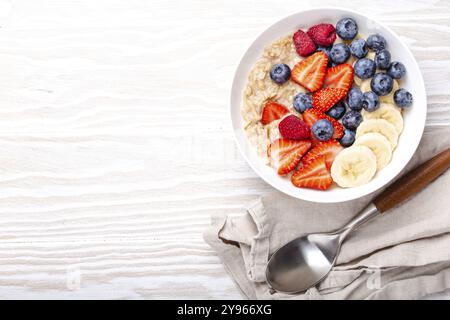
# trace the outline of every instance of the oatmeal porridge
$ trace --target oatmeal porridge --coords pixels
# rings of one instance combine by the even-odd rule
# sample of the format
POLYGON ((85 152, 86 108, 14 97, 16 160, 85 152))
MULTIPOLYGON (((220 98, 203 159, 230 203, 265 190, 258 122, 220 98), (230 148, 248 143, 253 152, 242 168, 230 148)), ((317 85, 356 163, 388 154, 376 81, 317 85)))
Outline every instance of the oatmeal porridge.
POLYGON ((378 171, 388 165, 403 128, 402 110, 411 107, 413 96, 399 85, 406 72, 402 63, 393 60, 382 34, 373 34, 366 38, 359 33, 356 22, 349 18, 344 18, 335 25, 325 23, 314 26, 305 31, 298 30, 275 41, 267 46, 250 71, 244 92, 241 112, 244 122, 244 129, 251 144, 264 162, 273 167, 281 175, 289 177, 295 186, 325 190, 333 184, 345 188, 361 185, 370 181, 378 171))

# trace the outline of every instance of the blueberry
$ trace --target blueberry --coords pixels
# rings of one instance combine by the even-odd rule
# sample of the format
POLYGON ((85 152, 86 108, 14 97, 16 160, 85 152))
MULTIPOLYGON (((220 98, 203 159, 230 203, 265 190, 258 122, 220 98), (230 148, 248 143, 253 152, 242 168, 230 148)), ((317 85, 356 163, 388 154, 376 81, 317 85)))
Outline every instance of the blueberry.
POLYGON ((353 87, 348 93, 347 100, 348 106, 349 104, 350 109, 359 111, 360 110, 362 109, 362 101, 363 95, 360 89, 356 87, 353 87))
POLYGON ((367 54, 368 53, 368 49, 366 45, 366 41, 363 39, 356 39, 350 44, 350 48, 351 54, 355 57, 359 59, 364 58, 367 54))
POLYGON ((411 93, 406 90, 402 88, 397 90, 396 90, 394 94, 394 100, 397 105, 398 106, 402 108, 406 108, 411 106, 413 102, 413 97, 411 93))
POLYGON ((348 46, 343 43, 334 44, 330 51, 330 58, 334 63, 339 64, 343 63, 349 59, 350 55, 350 50, 348 46))
POLYGON ((387 72, 388 75, 395 79, 399 79, 403 77, 404 76, 406 72, 406 68, 405 67, 401 62, 397 62, 395 61, 390 64, 388 69, 387 72))
POLYGON ((346 108, 345 104, 341 101, 340 101, 337 103, 331 108, 327 111, 327 115, 337 120, 339 120, 344 114, 346 110, 346 108))
POLYGON ((383 70, 388 69, 389 65, 390 65, 391 55, 389 51, 385 49, 384 49, 377 52, 374 60, 377 68, 383 70))
POLYGON ((339 20, 336 25, 336 32, 339 37, 345 40, 349 40, 354 39, 358 32, 358 26, 354 20, 350 18, 344 18, 340 20, 339 20))
POLYGON ((312 107, 312 100, 311 95, 306 94, 302 93, 298 93, 294 98, 293 102, 293 106, 298 112, 302 113, 307 109, 313 108, 312 107))
POLYGON ((354 71, 357 76, 362 79, 366 79, 371 78, 374 74, 376 70, 376 66, 374 61, 366 58, 363 58, 355 62, 354 69, 354 71))
POLYGON ((378 34, 371 34, 367 39, 367 46, 371 49, 378 52, 386 48, 386 41, 384 37, 382 35, 378 34))
POLYGON ((347 129, 345 129, 344 134, 344 136, 339 140, 340 144, 344 147, 348 147, 352 145, 354 143, 355 139, 355 132, 347 129))
POLYGON ((271 79, 276 83, 278 84, 282 84, 289 80, 291 75, 291 71, 288 65, 284 64, 274 64, 272 68, 270 74, 271 79))
POLYGON ((379 98, 374 92, 370 91, 369 92, 365 92, 363 95, 362 102, 362 106, 366 111, 371 112, 372 112, 379 108, 379 98))
POLYGON ((377 94, 379 96, 384 96, 388 94, 392 91, 393 85, 393 79, 388 75, 384 73, 378 73, 374 75, 374 76, 371 80, 371 81, 370 85, 373 92, 377 94))
POLYGON ((329 68, 332 64, 332 62, 330 56, 330 51, 331 47, 318 47, 316 51, 320 51, 325 53, 328 57, 328 66, 329 68))
POLYGON ((358 126, 359 126, 363 119, 362 115, 359 112, 354 110, 350 110, 344 115, 342 119, 342 123, 344 127, 350 130, 356 130, 358 126))
POLYGON ((319 140, 322 141, 326 141, 330 139, 333 135, 334 133, 334 129, 330 121, 329 121, 325 119, 321 119, 314 123, 312 127, 312 132, 315 137, 319 140))

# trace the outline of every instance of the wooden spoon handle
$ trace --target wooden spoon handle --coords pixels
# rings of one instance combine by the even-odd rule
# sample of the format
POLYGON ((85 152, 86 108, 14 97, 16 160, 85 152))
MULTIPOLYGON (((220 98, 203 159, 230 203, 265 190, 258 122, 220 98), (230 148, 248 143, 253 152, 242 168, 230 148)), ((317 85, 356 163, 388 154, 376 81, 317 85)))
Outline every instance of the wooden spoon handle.
POLYGON ((382 213, 394 207, 421 190, 443 173, 450 167, 450 148, 448 148, 403 176, 383 191, 373 202, 377 209, 382 213))

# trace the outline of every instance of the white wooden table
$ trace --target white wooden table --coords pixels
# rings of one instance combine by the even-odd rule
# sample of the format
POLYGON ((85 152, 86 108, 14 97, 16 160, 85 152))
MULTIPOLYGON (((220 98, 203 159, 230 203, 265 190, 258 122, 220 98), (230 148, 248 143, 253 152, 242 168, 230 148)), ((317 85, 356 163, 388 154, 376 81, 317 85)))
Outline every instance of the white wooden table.
MULTIPOLYGON (((286 0, 282 2, 229 0, 219 1, 42 0, 16 1, 0 0, 0 298, 241 298, 239 293, 212 251, 203 241, 202 234, 212 214, 237 212, 249 201, 271 189, 256 176, 236 151, 228 120, 228 93, 235 68, 243 52, 255 37, 269 25, 286 15, 307 8, 310 1, 286 0)), ((419 1, 393 0, 361 1, 340 0, 314 2, 350 7, 372 15, 390 26, 408 43, 419 62, 425 79, 430 102, 426 130, 450 124, 450 1, 419 1)))

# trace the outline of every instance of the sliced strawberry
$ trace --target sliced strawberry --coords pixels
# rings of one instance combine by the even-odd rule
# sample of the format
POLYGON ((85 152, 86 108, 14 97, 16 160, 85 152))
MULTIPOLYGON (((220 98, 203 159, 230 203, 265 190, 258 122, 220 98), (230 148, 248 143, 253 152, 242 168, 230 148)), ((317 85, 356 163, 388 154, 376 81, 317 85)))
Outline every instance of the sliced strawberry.
POLYGON ((327 190, 332 185, 333 181, 330 173, 326 165, 325 156, 321 156, 311 160, 310 162, 305 162, 301 168, 292 175, 291 180, 293 184, 297 187, 304 188, 310 188, 322 190, 327 190))
POLYGON ((336 120, 332 118, 325 114, 324 113, 312 108, 306 110, 303 114, 303 119, 305 123, 311 127, 312 127, 315 122, 321 119, 325 119, 330 121, 332 124, 334 129, 334 133, 333 138, 336 139, 340 139, 344 134, 344 129, 342 125, 336 120))
POLYGON ((311 127, 317 121, 321 119, 323 119, 323 113, 311 108, 306 110, 305 110, 303 114, 303 119, 305 123, 311 127))
POLYGON ((336 156, 343 148, 337 140, 330 140, 328 141, 318 143, 302 158, 302 162, 306 163, 312 161, 312 159, 322 156, 325 156, 326 165, 329 170, 336 156))
POLYGON ((264 125, 268 124, 273 121, 279 119, 289 112, 289 110, 284 106, 280 104, 270 100, 264 104, 262 112, 261 123, 264 125))
POLYGON ((326 69, 328 62, 328 55, 321 51, 318 51, 309 57, 296 64, 293 69, 291 73, 291 79, 311 92, 313 92, 321 88, 323 84, 325 77, 326 73, 326 69))
POLYGON ((346 96, 347 91, 343 89, 335 88, 323 88, 313 94, 312 99, 312 104, 314 108, 322 112, 326 112, 332 107, 339 101, 346 96))
POLYGON ((348 64, 341 64, 334 67, 328 69, 326 75, 324 83, 324 88, 330 87, 331 88, 338 88, 345 89, 347 93, 352 86, 354 75, 354 71, 352 66, 348 64))
POLYGON ((308 140, 302 140, 282 139, 284 138, 275 140, 269 147, 268 150, 268 154, 270 158, 272 165, 276 168, 279 175, 284 175, 295 169, 304 154, 309 150, 311 146, 311 142, 308 140))

